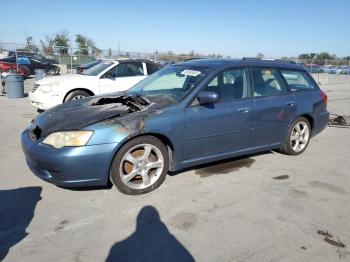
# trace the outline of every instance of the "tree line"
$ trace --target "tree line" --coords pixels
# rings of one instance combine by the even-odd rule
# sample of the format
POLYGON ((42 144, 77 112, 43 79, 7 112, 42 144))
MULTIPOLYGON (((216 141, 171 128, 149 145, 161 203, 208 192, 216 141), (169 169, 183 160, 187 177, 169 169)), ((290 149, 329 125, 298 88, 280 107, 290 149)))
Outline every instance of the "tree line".
MULTIPOLYGON (((42 39, 40 41, 43 53, 50 54, 54 53, 67 54, 71 45, 70 40, 69 34, 66 30, 61 32, 57 33, 52 36, 47 35, 42 39)), ((77 47, 77 49, 74 54, 89 55, 97 55, 102 52, 96 45, 94 41, 90 38, 81 34, 77 34, 74 41, 77 47)), ((34 42, 34 38, 31 36, 26 36, 26 44, 24 48, 18 49, 18 51, 39 52, 39 48, 34 42)))
MULTIPOLYGON (((42 52, 46 54, 58 53, 63 54, 68 54, 71 46, 71 42, 69 34, 67 31, 62 31, 51 35, 46 35, 40 42, 42 48, 42 52)), ((77 48, 74 54, 79 55, 86 55, 99 56, 103 51, 97 47, 94 41, 90 38, 81 34, 76 34, 75 36, 74 42, 77 48)), ((188 53, 175 54, 173 51, 161 52, 156 51, 152 54, 159 60, 167 61, 168 60, 175 60, 182 61, 190 58, 199 57, 220 58, 224 58, 224 55, 213 53, 205 55, 192 50, 188 53)), ((350 56, 347 56, 340 58, 327 52, 320 52, 318 53, 313 52, 309 53, 299 54, 298 59, 309 60, 316 64, 328 60, 333 60, 337 59, 350 61, 350 56)), ((38 52, 40 51, 38 47, 34 42, 34 38, 31 36, 27 36, 25 48, 17 49, 19 51, 38 52)), ((112 49, 108 48, 107 57, 112 57, 112 49)), ((263 58, 265 57, 261 52, 256 55, 257 58, 263 58)), ((130 57, 130 53, 123 53, 122 56, 130 57)), ((287 57, 282 57, 282 59, 295 59, 295 57, 291 58, 287 57)), ((225 56, 225 58, 232 58, 229 56, 225 56)))

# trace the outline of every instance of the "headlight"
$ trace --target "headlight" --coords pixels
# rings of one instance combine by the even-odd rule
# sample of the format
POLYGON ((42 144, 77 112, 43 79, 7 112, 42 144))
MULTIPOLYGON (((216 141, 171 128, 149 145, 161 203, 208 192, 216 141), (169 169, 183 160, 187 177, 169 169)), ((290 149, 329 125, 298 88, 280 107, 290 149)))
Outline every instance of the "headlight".
POLYGON ((65 146, 82 146, 86 145, 93 133, 93 131, 64 131, 62 132, 56 132, 51 134, 44 139, 42 143, 50 145, 56 148, 61 148, 65 146))
POLYGON ((41 85, 40 86, 38 90, 39 91, 44 93, 48 93, 53 91, 53 88, 59 84, 58 82, 55 82, 53 83, 41 85))

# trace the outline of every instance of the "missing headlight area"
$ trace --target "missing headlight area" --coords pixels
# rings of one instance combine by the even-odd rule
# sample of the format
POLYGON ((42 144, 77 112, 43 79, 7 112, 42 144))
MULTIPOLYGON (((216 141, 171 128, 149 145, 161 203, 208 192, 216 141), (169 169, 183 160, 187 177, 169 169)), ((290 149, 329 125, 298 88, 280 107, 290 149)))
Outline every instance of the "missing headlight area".
POLYGON ((128 96, 119 96, 117 97, 104 97, 97 100, 97 102, 92 103, 92 106, 99 106, 109 104, 121 104, 129 107, 134 111, 139 111, 150 105, 150 101, 147 99, 142 97, 128 96))

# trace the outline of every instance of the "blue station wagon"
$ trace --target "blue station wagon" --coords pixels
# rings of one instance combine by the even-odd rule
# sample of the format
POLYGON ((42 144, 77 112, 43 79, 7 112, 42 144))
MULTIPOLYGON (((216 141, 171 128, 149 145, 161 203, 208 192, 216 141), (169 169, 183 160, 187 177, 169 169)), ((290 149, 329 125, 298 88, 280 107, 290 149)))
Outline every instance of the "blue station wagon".
POLYGON ((272 149, 277 149, 286 154, 297 155, 305 150, 311 138, 320 132, 326 127, 329 117, 327 109, 327 96, 321 90, 305 68, 290 62, 251 59, 196 59, 185 62, 170 65, 151 75, 126 92, 87 98, 59 105, 38 115, 22 134, 22 146, 28 165, 34 174, 46 181, 63 187, 75 187, 107 185, 110 181, 124 194, 142 194, 152 191, 161 185, 169 171, 176 171, 196 165, 272 149))

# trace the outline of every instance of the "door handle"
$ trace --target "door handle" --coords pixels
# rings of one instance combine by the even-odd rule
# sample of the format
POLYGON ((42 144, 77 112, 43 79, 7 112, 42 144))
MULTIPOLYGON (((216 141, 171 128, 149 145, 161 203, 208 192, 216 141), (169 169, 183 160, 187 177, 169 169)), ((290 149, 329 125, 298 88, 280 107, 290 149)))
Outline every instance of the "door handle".
POLYGON ((295 104, 295 102, 294 101, 290 101, 285 104, 288 106, 294 106, 295 104))
POLYGON ((240 108, 237 110, 241 113, 246 113, 250 112, 251 108, 247 107, 242 107, 244 108, 240 108))

